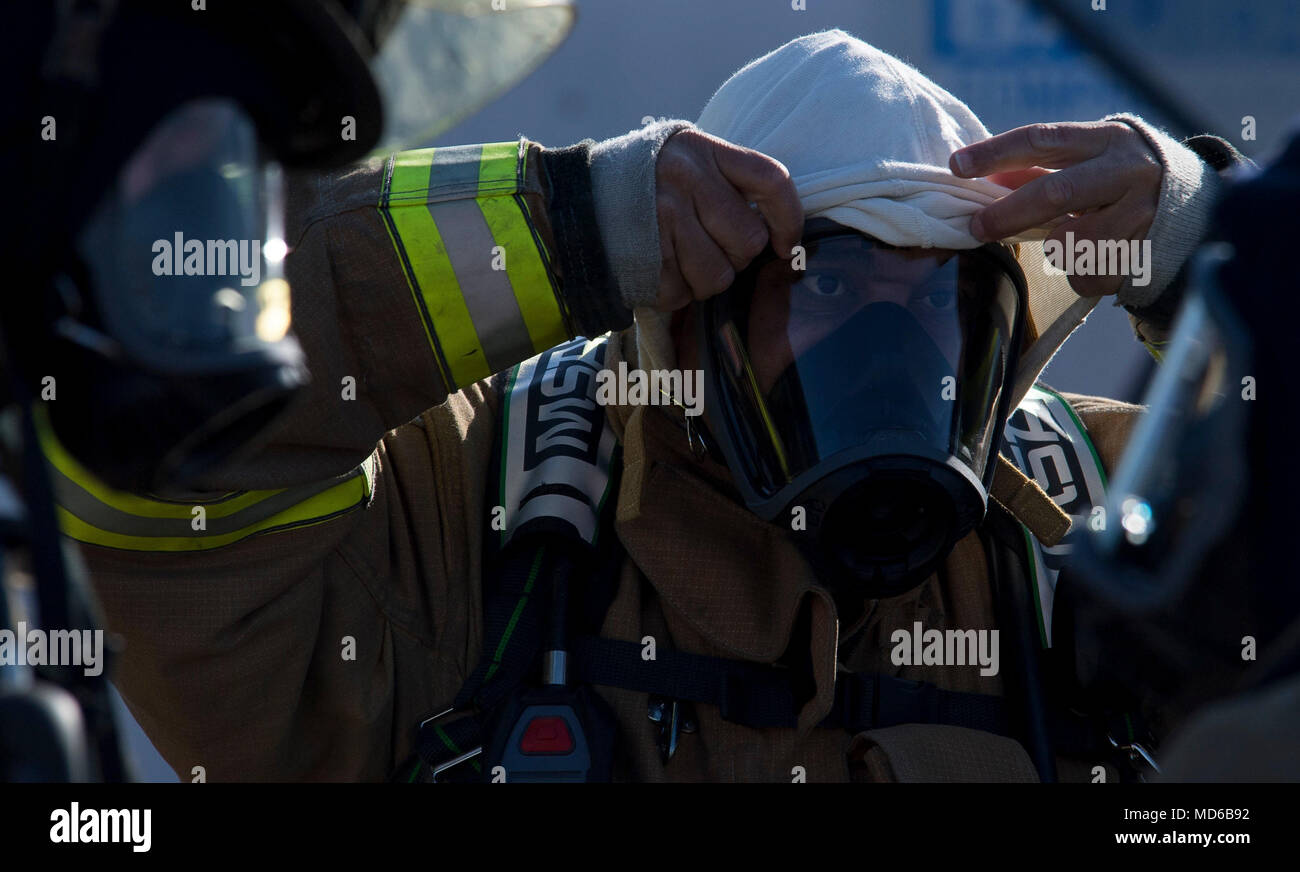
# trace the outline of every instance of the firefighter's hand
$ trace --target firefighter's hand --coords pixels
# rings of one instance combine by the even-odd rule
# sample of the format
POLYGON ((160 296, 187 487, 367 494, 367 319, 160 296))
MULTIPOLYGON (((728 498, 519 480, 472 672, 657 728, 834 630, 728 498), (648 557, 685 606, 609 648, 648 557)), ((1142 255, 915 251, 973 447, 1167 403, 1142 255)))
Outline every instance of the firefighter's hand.
POLYGON ((656 203, 662 258, 659 289, 655 309, 671 312, 695 300, 708 298, 729 288, 736 274, 771 242, 774 251, 787 259, 801 238, 804 212, 786 166, 771 158, 691 128, 672 135, 659 151, 656 167, 656 203))
MULTIPOLYGON (((1001 239, 1058 221, 1048 237, 1065 245, 1067 231, 1073 233, 1075 241, 1145 240, 1155 217, 1163 179, 1163 166, 1140 132, 1122 121, 1036 124, 1020 127, 957 150, 949 160, 952 173, 963 178, 984 177, 1014 191, 973 215, 970 232, 982 241, 1001 239)), ((1124 283, 1125 275, 1095 276, 1071 275, 1071 286, 1082 296, 1098 296, 1116 293, 1124 283)))

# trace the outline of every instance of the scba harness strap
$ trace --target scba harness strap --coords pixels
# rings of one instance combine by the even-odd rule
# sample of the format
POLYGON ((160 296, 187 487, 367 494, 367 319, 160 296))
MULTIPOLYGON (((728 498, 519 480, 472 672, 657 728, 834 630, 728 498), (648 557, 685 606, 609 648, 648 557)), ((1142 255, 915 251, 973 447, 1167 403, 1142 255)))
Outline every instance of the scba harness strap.
MULTIPOLYGON (((1004 432, 1009 458, 1024 474, 1034 479, 1044 491, 1072 519, 1071 532, 1098 521, 1096 512, 1105 512, 1106 473, 1084 426, 1066 400, 1057 392, 1038 384, 1029 390, 1020 404, 1009 417, 1004 432)), ((1070 537, 1054 546, 1044 546, 1025 529, 1024 534, 1034 597, 1039 609, 1039 634, 1044 649, 1051 646, 1054 593, 1061 570, 1074 545, 1070 537)))
MULTIPOLYGON (((604 364, 606 341, 578 338, 520 364, 504 378, 502 424, 491 477, 499 503, 488 524, 484 570, 485 632, 482 657, 450 708, 419 725, 416 754, 395 774, 399 780, 608 781, 616 726, 611 711, 590 688, 595 685, 639 691, 667 701, 716 705, 723 720, 755 728, 796 726, 804 683, 792 668, 703 656, 660 647, 654 660, 643 660, 641 645, 597 636, 615 594, 623 554, 614 536, 600 534, 612 525, 610 498, 619 469, 616 439, 595 397, 596 375, 604 364)), ((1084 430, 1063 397, 1036 387, 1011 417, 1005 430, 1013 461, 1072 516, 1087 515, 1091 505, 1101 505, 1104 476, 1084 430)), ((931 684, 871 673, 838 676, 832 711, 819 726, 856 732, 910 723, 947 724, 1010 736, 1010 718, 1003 698, 943 690, 931 684)), ((1026 543, 1045 645, 1050 633, 1051 597, 1063 548, 1044 549, 1026 532, 1026 543)), ((1082 754, 1104 750, 1099 734, 1069 718, 1055 718, 1051 733, 1060 752, 1082 754)), ((675 747, 675 736, 660 749, 675 747)))
POLYGON ((489 477, 496 502, 485 529, 484 588, 485 632, 481 659, 448 710, 421 723, 414 756, 396 773, 402 781, 501 779, 506 770, 511 781, 607 780, 614 732, 612 715, 589 688, 569 686, 567 639, 568 632, 596 633, 612 598, 618 555, 617 541, 601 533, 612 525, 610 496, 617 484, 617 440, 595 398, 595 375, 604 365, 606 342, 579 338, 551 349, 515 367, 503 378, 501 423, 489 477), (537 671, 539 654, 548 662, 542 687, 518 691, 537 671), (569 587, 580 591, 571 610, 569 587))

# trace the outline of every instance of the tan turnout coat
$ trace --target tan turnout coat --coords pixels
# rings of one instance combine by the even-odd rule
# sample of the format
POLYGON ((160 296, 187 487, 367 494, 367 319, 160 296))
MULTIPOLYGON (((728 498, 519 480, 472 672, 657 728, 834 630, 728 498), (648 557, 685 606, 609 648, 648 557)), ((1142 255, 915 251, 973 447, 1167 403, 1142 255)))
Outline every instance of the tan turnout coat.
MULTIPOLYGON (((314 385, 265 445, 207 484, 216 492, 295 488, 341 476, 365 489, 345 510, 215 547, 163 550, 82 545, 111 629, 126 642, 116 681, 136 718, 183 781, 200 765, 209 780, 372 780, 385 778, 411 750, 417 722, 448 706, 479 657, 482 642, 481 565, 489 454, 498 426, 498 400, 485 379, 448 394, 376 203, 384 167, 376 163, 295 186, 290 265, 296 329, 309 355, 314 385), (355 400, 339 388, 354 377, 355 400)), ((983 549, 973 533, 958 544, 939 572, 910 594, 869 603, 863 617, 848 625, 783 531, 760 521, 714 487, 726 469, 691 456, 679 414, 666 407, 608 408, 624 451, 617 534, 626 551, 619 589, 602 634, 627 641, 667 631, 672 645, 687 652, 773 663, 796 635, 810 647, 817 692, 800 714, 800 729, 753 729, 725 722, 712 706, 699 706, 699 726, 665 767, 659 760, 644 693, 599 688, 617 714, 626 763, 617 775, 644 781, 790 781, 801 769, 808 782, 921 778, 1033 778, 1028 759, 1013 741, 951 727, 901 727, 858 738, 814 726, 830 708, 837 670, 873 670, 930 681, 949 689, 998 694, 1002 680, 969 667, 896 667, 890 661, 890 632, 919 620, 927 628, 995 628, 983 549)), ((1112 470, 1139 408, 1109 400, 1068 395, 1107 468, 1112 470)), ((612 338, 607 365, 636 358, 633 333, 612 338)), ((544 211, 527 174, 522 185, 535 217, 544 211)))

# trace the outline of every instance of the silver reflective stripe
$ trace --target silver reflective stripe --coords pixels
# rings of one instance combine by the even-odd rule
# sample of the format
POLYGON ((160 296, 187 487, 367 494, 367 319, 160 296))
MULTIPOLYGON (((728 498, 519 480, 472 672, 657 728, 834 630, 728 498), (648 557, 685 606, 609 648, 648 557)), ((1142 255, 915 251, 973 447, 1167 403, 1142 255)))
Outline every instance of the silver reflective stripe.
POLYGON ((430 183, 424 202, 432 202, 446 198, 459 198, 476 195, 478 191, 482 153, 482 146, 478 144, 434 148, 431 162, 430 183))
POLYGON ((506 269, 493 269, 495 240, 477 201, 465 199, 430 204, 428 208, 440 235, 491 372, 498 372, 533 353, 532 342, 506 269))
MULTIPOLYGON (((234 533, 272 517, 339 484, 365 474, 364 464, 342 476, 274 493, 245 508, 225 516, 206 516, 203 529, 195 530, 192 525, 193 518, 159 518, 130 514, 106 504, 56 468, 52 463, 48 465, 57 500, 60 506, 83 521, 109 533, 144 538, 178 538, 211 537, 234 533)), ((194 506, 215 507, 221 503, 194 502, 194 506)))
POLYGON ((475 197, 481 194, 480 180, 483 149, 480 144, 434 148, 426 200, 430 214, 440 235, 490 371, 497 372, 534 353, 534 347, 507 271, 493 269, 493 248, 498 244, 475 197))

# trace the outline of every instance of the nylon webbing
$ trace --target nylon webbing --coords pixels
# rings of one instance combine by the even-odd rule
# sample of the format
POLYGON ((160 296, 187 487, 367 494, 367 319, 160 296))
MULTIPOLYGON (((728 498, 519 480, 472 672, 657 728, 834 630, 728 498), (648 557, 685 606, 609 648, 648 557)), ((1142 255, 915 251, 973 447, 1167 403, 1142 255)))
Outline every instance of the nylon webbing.
MULTIPOLYGON (((431 772, 439 766, 483 745, 483 729, 478 712, 488 712, 523 681, 532 665, 541 643, 543 604, 549 586, 547 546, 543 543, 534 548, 517 547, 502 556, 497 588, 485 602, 483 652, 473 672, 462 686, 450 711, 467 713, 457 720, 446 722, 440 718, 425 722, 417 732, 415 756, 431 772)), ((419 766, 409 759, 397 773, 398 780, 412 780, 421 774, 419 766)), ((567 571, 568 561, 560 561, 559 566, 567 571)), ((476 760, 471 762, 476 772, 481 768, 476 760)))
MULTIPOLYGON (((570 646, 570 677, 572 681, 666 696, 670 698, 717 706, 723 720, 752 728, 796 728, 800 705, 794 692, 794 675, 791 669, 712 657, 659 648, 655 660, 643 660, 639 643, 584 636, 570 646)), ((1005 701, 995 696, 943 690, 934 685, 872 673, 856 673, 837 676, 834 704, 819 728, 843 729, 853 734, 869 730, 912 723, 958 726, 1007 736, 1011 733, 1005 701)), ((418 747, 419 758, 432 769, 483 743, 482 728, 478 718, 467 717, 422 731, 418 747)), ((1105 751, 1100 732, 1085 718, 1053 716, 1051 730, 1057 752, 1079 757, 1105 751)), ((494 704, 516 684, 505 680, 493 685, 490 703, 494 704)))
POLYGON ((453 708, 458 711, 475 707, 481 710, 490 709, 523 680, 541 646, 545 598, 550 588, 550 576, 546 573, 555 569, 555 558, 548 558, 548 547, 544 544, 534 549, 514 548, 504 557, 497 590, 489 596, 484 615, 485 631, 483 653, 474 671, 461 689, 453 703, 453 708))
MULTIPOLYGON (((416 748, 416 754, 420 762, 432 772, 439 766, 456 758, 471 750, 483 746, 482 727, 475 716, 467 716, 448 723, 432 723, 420 730, 416 748)), ((477 773, 481 770, 481 766, 476 759, 468 762, 477 773)), ((409 761, 403 768, 408 771, 412 765, 409 761)))
MULTIPOLYGON (((575 641, 571 650, 571 667, 576 681, 664 695, 673 698, 718 706, 722 719, 753 728, 796 727, 800 706, 793 689, 793 672, 782 668, 660 649, 653 660, 642 660, 640 644, 606 639, 586 638, 575 641)), ((942 690, 933 685, 870 673, 858 673, 837 677, 833 709, 820 726, 846 729, 854 732, 906 723, 929 723, 962 726, 1006 735, 1008 730, 1003 701, 999 697, 942 690)))

